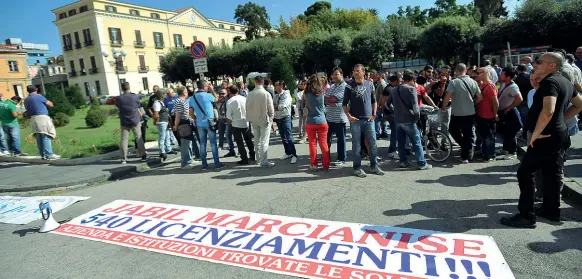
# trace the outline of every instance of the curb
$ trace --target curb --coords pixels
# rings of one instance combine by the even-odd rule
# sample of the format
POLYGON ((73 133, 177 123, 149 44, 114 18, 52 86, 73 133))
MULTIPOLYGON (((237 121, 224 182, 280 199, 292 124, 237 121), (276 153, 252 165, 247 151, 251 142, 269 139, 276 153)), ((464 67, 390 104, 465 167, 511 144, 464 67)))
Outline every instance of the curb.
MULTIPOLYGON (((73 159, 63 159, 51 161, 43 160, 38 156, 20 157, 12 157, 6 156, 0 157, 0 162, 14 162, 34 164, 45 164, 59 166, 85 165, 94 163, 106 160, 116 159, 120 157, 119 150, 108 153, 89 157, 73 159)), ((145 145, 146 150, 153 148, 157 148, 157 142, 147 142, 145 145)), ((128 149, 128 152, 134 152, 136 148, 132 147, 128 149)))
POLYGON ((21 186, 9 188, 0 187, 0 193, 9 192, 24 192, 44 190, 67 187, 85 184, 91 184, 120 179, 134 173, 143 172, 155 167, 175 162, 180 160, 180 155, 173 158, 169 158, 164 162, 159 158, 150 159, 148 162, 122 167, 115 171, 112 171, 108 174, 103 174, 74 181, 69 181, 60 183, 39 185, 21 186))
MULTIPOLYGON (((570 180, 568 177, 564 176, 564 184, 563 188, 561 192, 563 198, 566 198, 578 204, 582 204, 582 187, 575 182, 570 180)), ((521 158, 527 151, 526 143, 522 140, 518 140, 518 154, 521 158)))

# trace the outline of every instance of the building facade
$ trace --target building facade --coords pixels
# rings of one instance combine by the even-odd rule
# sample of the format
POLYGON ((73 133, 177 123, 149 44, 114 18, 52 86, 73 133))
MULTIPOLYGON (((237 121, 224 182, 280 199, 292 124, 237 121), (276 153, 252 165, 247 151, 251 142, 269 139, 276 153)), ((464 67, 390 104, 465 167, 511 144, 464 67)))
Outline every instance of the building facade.
POLYGON ((0 45, 0 92, 6 100, 14 96, 19 96, 23 98, 27 97, 26 86, 30 84, 31 82, 29 75, 29 69, 27 61, 27 53, 26 51, 15 46, 7 45, 0 45))
POLYGON ((51 56, 51 53, 48 44, 39 44, 22 42, 21 38, 10 38, 5 41, 6 45, 16 46, 23 49, 27 52, 28 56, 28 65, 46 65, 49 57, 51 56))
POLYGON ((232 45, 234 36, 244 36, 245 25, 207 18, 191 7, 170 11, 106 0, 82 0, 53 10, 61 39, 65 64, 69 73, 69 82, 71 86, 77 84, 88 95, 120 95, 120 82, 129 82, 133 92, 151 92, 154 85, 164 86, 163 74, 159 72, 160 63, 171 48, 185 48, 198 39, 208 45, 232 45))

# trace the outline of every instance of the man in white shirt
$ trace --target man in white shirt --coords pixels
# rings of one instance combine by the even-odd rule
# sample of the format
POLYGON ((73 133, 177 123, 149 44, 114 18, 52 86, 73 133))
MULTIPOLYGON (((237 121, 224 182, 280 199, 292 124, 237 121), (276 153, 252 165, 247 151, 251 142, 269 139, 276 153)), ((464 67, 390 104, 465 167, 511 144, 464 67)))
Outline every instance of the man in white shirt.
POLYGON ((255 161, 255 157, 254 144, 253 144, 248 123, 246 119, 246 98, 240 95, 238 87, 233 85, 228 88, 230 95, 230 97, 226 104, 226 118, 228 122, 232 127, 232 132, 240 154, 241 160, 237 163, 240 165, 248 165, 249 161, 255 161), (245 148, 244 143, 248 146, 250 159, 245 148))
POLYGON ((503 136, 503 150, 500 158, 509 159, 516 159, 517 145, 516 135, 522 127, 522 122, 517 108, 523 100, 521 93, 517 84, 513 80, 517 74, 515 70, 512 66, 503 68, 500 77, 501 86, 498 91, 498 98, 499 102, 498 115, 499 119, 498 126, 498 130, 503 136))
POLYGON ((245 105, 246 109, 246 120, 252 123, 252 130, 253 128, 255 150, 257 162, 263 167, 271 167, 276 164, 268 161, 268 154, 267 154, 270 137, 270 128, 273 121, 274 113, 273 100, 271 94, 263 88, 264 78, 258 75, 255 79, 255 88, 248 94, 245 105))

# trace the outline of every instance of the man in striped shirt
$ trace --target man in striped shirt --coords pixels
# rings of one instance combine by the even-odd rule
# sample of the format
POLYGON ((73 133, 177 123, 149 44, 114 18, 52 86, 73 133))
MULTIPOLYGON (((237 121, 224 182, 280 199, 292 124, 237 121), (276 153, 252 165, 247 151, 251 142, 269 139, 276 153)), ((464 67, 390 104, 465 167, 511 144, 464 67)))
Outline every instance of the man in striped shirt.
POLYGON ((336 68, 333 70, 332 77, 333 83, 330 88, 325 94, 325 107, 326 117, 329 128, 327 139, 330 152, 331 150, 331 144, 333 135, 335 134, 337 138, 337 150, 338 158, 334 165, 341 166, 347 161, 346 140, 346 124, 348 120, 343 110, 342 105, 346 84, 343 80, 343 72, 341 68, 336 68))

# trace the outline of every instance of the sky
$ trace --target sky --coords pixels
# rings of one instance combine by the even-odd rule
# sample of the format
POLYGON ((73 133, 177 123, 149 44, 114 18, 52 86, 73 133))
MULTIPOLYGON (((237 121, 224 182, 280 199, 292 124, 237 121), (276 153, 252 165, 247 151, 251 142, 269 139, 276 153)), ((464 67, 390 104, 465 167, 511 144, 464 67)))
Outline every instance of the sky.
MULTIPOLYGON (((44 44, 48 44, 54 56, 62 54, 62 49, 57 27, 53 22, 55 17, 51 10, 74 2, 74 0, 26 0, 14 1, 6 0, 0 11, 0 17, 4 19, 5 24, 0 24, 0 42, 8 38, 21 38, 24 42, 44 44)), ((248 0, 193 1, 189 0, 170 0, 166 1, 152 0, 123 0, 123 2, 167 10, 174 10, 189 6, 193 6, 205 16, 211 18, 234 22, 234 12, 238 4, 245 4, 248 0)), ((308 6, 317 0, 255 0, 254 2, 266 8, 273 26, 278 24, 280 15, 287 20, 291 17, 304 12, 308 6)), ((393 0, 368 0, 364 1, 344 0, 329 0, 334 8, 374 8, 378 10, 382 19, 390 14, 395 13, 402 2, 393 0)), ((435 0, 408 0, 405 5, 420 6, 424 9, 433 6, 435 0)), ((506 0, 506 6, 512 11, 518 0, 506 0)), ((457 4, 467 4, 472 0, 457 0, 457 4)))

